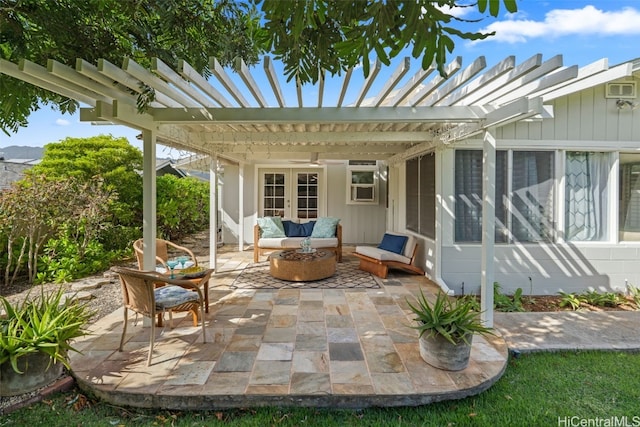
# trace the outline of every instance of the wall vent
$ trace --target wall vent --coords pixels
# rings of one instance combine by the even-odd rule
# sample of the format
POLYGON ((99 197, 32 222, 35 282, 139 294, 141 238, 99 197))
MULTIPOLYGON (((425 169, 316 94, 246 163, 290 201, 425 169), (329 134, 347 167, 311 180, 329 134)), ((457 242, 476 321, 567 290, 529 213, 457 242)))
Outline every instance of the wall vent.
POLYGON ((606 98, 636 98, 636 82, 621 82, 617 83, 608 83, 606 86, 606 98))

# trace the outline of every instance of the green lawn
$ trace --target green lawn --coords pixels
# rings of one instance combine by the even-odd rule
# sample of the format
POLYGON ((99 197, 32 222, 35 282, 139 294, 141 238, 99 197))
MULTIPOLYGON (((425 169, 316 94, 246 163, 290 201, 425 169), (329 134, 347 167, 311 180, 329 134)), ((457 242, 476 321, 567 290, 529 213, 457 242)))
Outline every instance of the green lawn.
POLYGON ((542 426, 616 425, 640 426, 640 354, 611 352, 559 352, 527 354, 511 359, 505 374, 492 388, 482 394, 462 400, 443 402, 425 406, 382 409, 346 410, 323 410, 304 408, 269 408, 198 412, 143 411, 138 409, 118 408, 89 399, 84 403, 85 397, 75 391, 56 395, 51 399, 17 411, 0 418, 0 426, 144 426, 148 425, 185 426, 350 426, 542 426))

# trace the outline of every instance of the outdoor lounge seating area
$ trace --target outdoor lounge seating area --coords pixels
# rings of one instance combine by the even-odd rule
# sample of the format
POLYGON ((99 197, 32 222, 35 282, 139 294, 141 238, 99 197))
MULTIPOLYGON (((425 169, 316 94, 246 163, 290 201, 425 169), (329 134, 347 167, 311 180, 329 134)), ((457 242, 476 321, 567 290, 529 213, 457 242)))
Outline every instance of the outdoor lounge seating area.
MULTIPOLYGON (((267 406, 301 406, 344 408, 421 405, 445 399, 456 399, 482 392, 500 378, 504 371, 508 357, 507 345, 500 336, 474 339, 470 366, 462 372, 447 372, 431 367, 420 358, 416 331, 408 327, 412 319, 405 300, 418 294, 420 289, 429 294, 437 293, 438 287, 423 276, 391 273, 380 287, 368 289, 356 288, 326 289, 305 287, 276 289, 232 288, 235 279, 244 268, 252 265, 253 252, 233 252, 226 246, 219 249, 216 273, 209 282, 211 299, 208 314, 203 315, 207 343, 203 342, 201 325, 193 326, 190 314, 174 313, 174 328, 154 327, 155 338, 152 364, 147 367, 150 328, 140 323, 127 329, 122 353, 118 348, 122 333, 123 312, 119 309, 92 325, 93 333, 75 344, 83 353, 70 355, 73 375, 81 388, 114 405, 186 410, 267 406)), ((343 264, 357 271, 357 259, 352 255, 354 247, 347 247, 343 264)), ((203 256, 198 264, 207 266, 203 256)))
POLYGON ((286 249, 299 249, 304 239, 309 238, 311 248, 317 249, 322 248, 335 252, 337 262, 342 262, 342 227, 337 218, 326 218, 322 217, 314 220, 302 220, 295 218, 282 219, 279 217, 258 218, 258 222, 254 227, 254 250, 254 262, 258 262, 261 255, 270 251, 286 249))
POLYGON ((416 240, 413 236, 390 232, 388 231, 383 237, 382 241, 377 247, 371 246, 356 246, 354 255, 360 259, 360 263, 359 268, 370 273, 382 278, 387 278, 388 272, 390 268, 403 270, 415 274, 423 275, 426 273, 421 268, 415 265, 415 259, 418 247, 416 240))

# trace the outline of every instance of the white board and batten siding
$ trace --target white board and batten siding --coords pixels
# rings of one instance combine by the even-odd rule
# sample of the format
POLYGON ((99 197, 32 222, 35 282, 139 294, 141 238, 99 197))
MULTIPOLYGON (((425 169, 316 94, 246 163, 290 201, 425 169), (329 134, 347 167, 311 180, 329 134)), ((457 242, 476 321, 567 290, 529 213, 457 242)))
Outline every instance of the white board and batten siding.
MULTIPOLYGON (((560 291, 579 292, 589 289, 604 291, 626 291, 626 285, 640 286, 640 241, 619 241, 617 232, 611 232, 608 241, 594 242, 495 244, 495 279, 506 293, 511 293, 520 287, 525 294, 554 294, 560 291)), ((552 100, 554 119, 525 121, 507 125, 496 130, 497 149, 542 150, 559 150, 556 159, 561 159, 565 150, 612 152, 613 160, 617 159, 618 152, 640 152, 640 108, 618 108, 615 98, 605 98, 606 86, 603 84, 552 100)), ((481 273, 481 244, 456 244, 453 240, 453 206, 446 207, 453 199, 453 175, 443 186, 443 237, 440 256, 441 277, 449 288, 460 294, 464 283, 465 294, 479 292, 481 273)), ((611 185, 610 202, 617 204, 617 166, 612 166, 610 180, 611 185)), ((453 170, 454 163, 453 149, 439 165, 444 170, 453 170)), ((462 143, 463 148, 482 148, 482 140, 469 140, 462 143)), ((617 214, 612 225, 611 230, 617 230, 617 214)), ((556 177, 556 184, 561 185, 562 177, 556 177)))

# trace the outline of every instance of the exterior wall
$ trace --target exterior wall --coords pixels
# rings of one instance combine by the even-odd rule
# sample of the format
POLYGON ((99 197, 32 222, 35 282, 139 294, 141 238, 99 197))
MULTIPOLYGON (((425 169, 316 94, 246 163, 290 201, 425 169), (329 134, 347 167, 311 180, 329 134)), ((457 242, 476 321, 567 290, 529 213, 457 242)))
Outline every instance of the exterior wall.
MULTIPOLYGON (((636 286, 640 285, 640 242, 618 242, 617 209, 611 227, 610 240, 606 242, 495 244, 495 279, 507 294, 520 287, 525 294, 554 294, 559 291, 578 292, 591 288, 601 291, 625 291, 627 283, 636 286)), ((605 84, 553 101, 554 119, 511 124, 497 130, 497 149, 593 150, 617 152, 636 151, 640 146, 640 109, 617 109, 615 99, 605 99, 605 84)), ((454 219, 454 176, 443 174, 441 216, 442 237, 440 241, 441 276, 446 286, 458 293, 468 293, 479 293, 481 277, 481 244, 457 244, 453 241, 454 219)), ((454 171, 454 149, 446 149, 439 161, 442 170, 454 171)), ((617 165, 611 169, 610 198, 617 205, 617 165)), ((459 148, 482 148, 482 140, 471 140, 458 144, 459 148)), ((558 211, 563 204, 556 204, 556 220, 560 219, 558 211)), ((556 176, 556 186, 561 186, 561 176, 556 176)), ((556 199, 563 202, 563 196, 556 199)))
MULTIPOLYGON (((340 218, 343 231, 343 244, 349 245, 364 244, 379 244, 386 229, 387 180, 379 179, 379 196, 377 205, 346 205, 347 191, 347 169, 345 165, 332 164, 327 166, 327 212, 328 216, 340 218)), ((383 168, 379 171, 383 174, 383 168)))
MULTIPOLYGON (((328 164, 324 170, 326 177, 326 208, 327 216, 340 218, 343 229, 343 244, 347 245, 364 244, 375 244, 379 243, 386 229, 386 205, 387 179, 379 179, 379 196, 378 203, 374 205, 346 205, 347 189, 347 169, 346 164, 328 164)), ((239 193, 238 168, 234 166, 229 167, 225 166, 225 178, 223 194, 224 237, 225 243, 237 243, 238 215, 238 205, 237 200, 239 193)), ((253 228, 258 215, 258 191, 256 171, 255 165, 244 165, 244 236, 246 244, 253 244, 253 228)), ((380 173, 386 173, 384 168, 380 167, 380 173)), ((275 166, 269 169, 275 169, 279 168, 275 166)))

